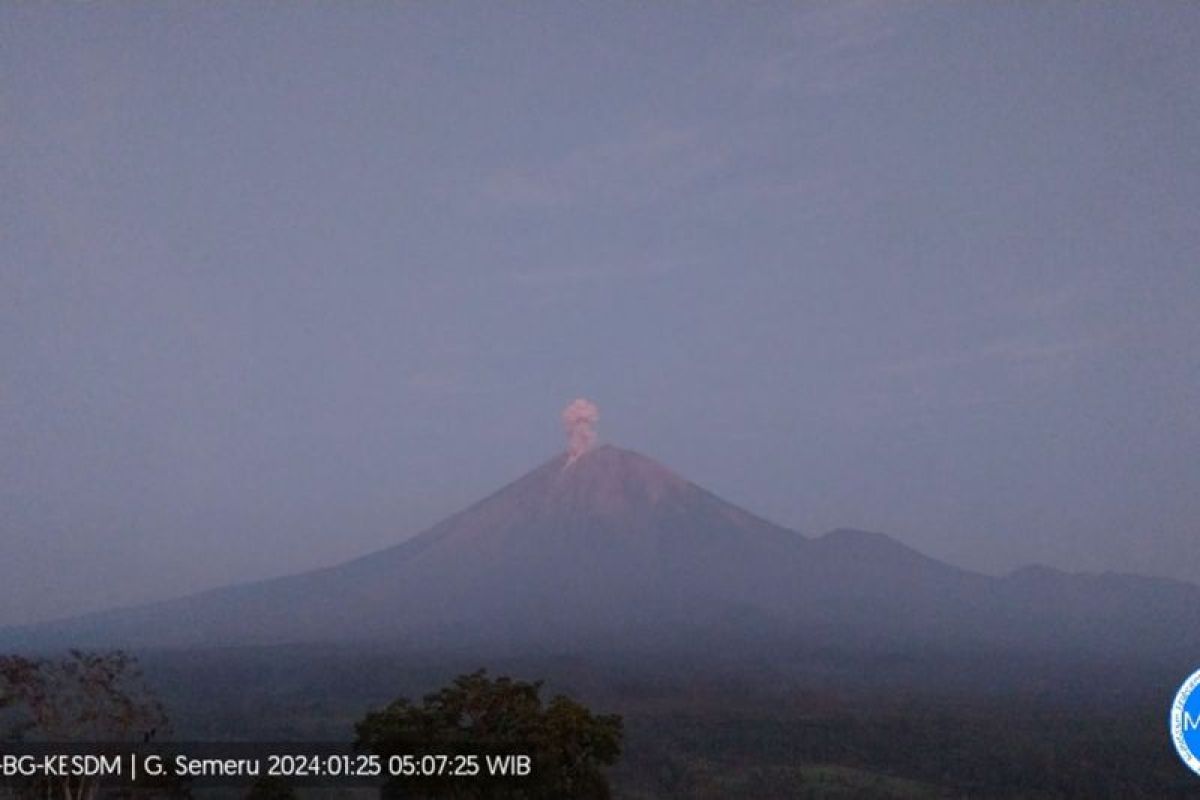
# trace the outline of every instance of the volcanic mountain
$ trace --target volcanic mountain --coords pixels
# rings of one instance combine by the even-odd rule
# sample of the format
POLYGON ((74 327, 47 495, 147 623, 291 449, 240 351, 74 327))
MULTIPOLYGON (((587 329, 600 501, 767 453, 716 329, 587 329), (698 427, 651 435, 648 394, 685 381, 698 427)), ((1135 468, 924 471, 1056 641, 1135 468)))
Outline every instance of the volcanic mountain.
POLYGON ((1040 567, 997 578, 958 569, 925 556, 881 534, 840 530, 812 540, 737 508, 636 452, 603 445, 574 458, 562 454, 474 505, 394 547, 334 567, 283 578, 225 588, 147 606, 110 611, 6 633, 0 639, 32 645, 178 646, 302 642, 391 641, 416 646, 655 648, 691 641, 734 642, 790 640, 864 647, 901 642, 942 646, 975 643, 1028 647, 1126 648, 1134 651, 1173 652, 1197 646, 1189 619, 1200 606, 1200 586, 1119 575, 1071 575, 1040 567))

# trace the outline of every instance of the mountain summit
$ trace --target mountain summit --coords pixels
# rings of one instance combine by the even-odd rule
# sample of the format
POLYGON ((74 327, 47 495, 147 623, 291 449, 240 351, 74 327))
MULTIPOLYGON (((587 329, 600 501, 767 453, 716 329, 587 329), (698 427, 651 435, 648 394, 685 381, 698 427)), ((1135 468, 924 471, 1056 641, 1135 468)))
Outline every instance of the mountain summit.
POLYGON ((483 500, 399 545, 331 568, 10 632, 1 638, 25 642, 81 645, 168 646, 301 642, 390 641, 416 646, 475 646, 519 648, 655 648, 685 642, 788 641, 813 645, 860 646, 981 643, 1053 648, 1118 646, 1158 652, 1196 645, 1187 616, 1200 604, 1200 588, 1185 584, 1114 575, 1092 576, 1026 570, 1001 579, 961 570, 925 556, 884 535, 843 529, 812 540, 736 507, 641 454, 611 446, 592 447, 588 444, 548 461, 483 500))
POLYGON ((518 509, 542 518, 549 516, 561 518, 580 516, 614 517, 631 512, 672 505, 686 504, 697 488, 662 465, 635 452, 604 445, 587 451, 574 457, 564 454, 546 463, 473 507, 469 512, 485 510, 492 515, 518 509))

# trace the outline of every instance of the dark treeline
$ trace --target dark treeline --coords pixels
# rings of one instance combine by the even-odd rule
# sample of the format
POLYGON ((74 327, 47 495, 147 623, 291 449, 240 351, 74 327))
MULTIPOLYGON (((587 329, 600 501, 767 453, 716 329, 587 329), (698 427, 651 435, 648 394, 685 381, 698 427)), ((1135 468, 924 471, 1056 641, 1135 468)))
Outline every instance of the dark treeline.
POLYGON ((362 715, 400 696, 421 697, 457 675, 485 665, 495 674, 547 679, 547 692, 565 692, 600 712, 621 714, 627 723, 622 755, 612 774, 614 796, 630 798, 962 797, 1079 798, 1149 798, 1200 797, 1200 786, 1173 754, 1164 723, 1179 667, 1009 656, 894 653, 868 657, 826 652, 772 662, 761 654, 684 659, 621 657, 506 657, 467 653, 432 655, 406 654, 383 648, 286 647, 143 654, 148 680, 158 688, 178 727, 195 738, 349 739, 362 715))

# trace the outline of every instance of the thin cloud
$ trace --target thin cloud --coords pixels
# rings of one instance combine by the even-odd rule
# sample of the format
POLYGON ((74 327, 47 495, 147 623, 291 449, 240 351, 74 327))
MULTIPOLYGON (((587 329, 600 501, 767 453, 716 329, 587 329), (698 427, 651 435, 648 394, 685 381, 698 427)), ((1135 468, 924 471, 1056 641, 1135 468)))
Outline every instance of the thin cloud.
POLYGON ((625 281, 655 278, 671 274, 681 269, 681 263, 673 261, 646 260, 614 263, 602 263, 586 265, 543 267, 520 269, 509 273, 509 279, 519 286, 546 290, 573 289, 614 280, 625 281))
POLYGON ((901 33, 903 16, 913 9, 917 4, 892 0, 852 0, 848 2, 830 2, 811 5, 797 12, 793 20, 790 43, 761 62, 754 81, 756 89, 766 92, 795 91, 813 95, 838 94, 858 88, 882 72, 882 64, 878 56, 879 49, 901 33))
POLYGON ((582 201, 607 201, 639 205, 687 188, 698 180, 718 172, 726 161, 721 149, 705 142, 699 131, 690 128, 652 123, 641 126, 618 140, 577 147, 559 158, 536 164, 504 167, 496 170, 485 180, 482 190, 483 200, 504 207, 537 208, 567 207, 582 201))
POLYGON ((881 365, 877 371, 888 375, 909 375, 959 369, 990 364, 1024 365, 1043 364, 1073 359, 1109 341, 1112 337, 1103 336, 1098 337, 1048 342, 1040 342, 1024 340, 1007 340, 992 342, 973 349, 949 353, 923 355, 881 365))

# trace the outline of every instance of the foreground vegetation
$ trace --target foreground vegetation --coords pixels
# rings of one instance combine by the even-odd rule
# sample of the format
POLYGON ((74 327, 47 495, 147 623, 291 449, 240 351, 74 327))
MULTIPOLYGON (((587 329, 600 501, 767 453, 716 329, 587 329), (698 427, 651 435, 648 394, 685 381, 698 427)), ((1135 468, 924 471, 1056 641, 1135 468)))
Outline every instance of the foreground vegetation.
MULTIPOLYGON (((568 731, 566 752, 589 752, 586 768, 565 778, 583 786, 603 774, 617 798, 943 798, 1200 798, 1200 781, 1177 761, 1165 731, 1165 714, 1178 669, 1093 663, 1067 664, 985 658, 965 661, 943 656, 909 663, 893 656, 791 659, 784 668, 764 668, 765 660, 754 656, 741 663, 572 657, 494 658, 488 662, 496 673, 547 677, 546 697, 564 693, 578 700, 543 703, 540 684, 495 680, 470 670, 478 655, 417 656, 386 649, 304 648, 297 647, 142 654, 147 681, 170 713, 177 738, 196 740, 228 739, 350 741, 357 735, 361 745, 382 751, 400 746, 420 728, 454 738, 472 734, 463 712, 498 706, 516 709, 517 738, 533 740, 550 728, 568 731)), ((546 796, 570 794, 558 784, 546 796)))
POLYGON ((543 703, 541 683, 490 677, 481 670, 460 676, 417 704, 401 697, 380 710, 370 712, 356 726, 356 748, 385 757, 430 753, 452 755, 464 774, 444 775, 388 780, 383 789, 383 797, 512 798, 516 800, 559 800, 566 797, 581 800, 606 800, 612 795, 605 767, 615 763, 621 752, 622 719, 615 715, 594 715, 589 709, 561 694, 543 703), (507 758, 516 755, 537 766, 525 777, 490 773, 484 764, 468 759, 507 758))
POLYGON ((1162 715, 1143 715, 1131 710, 1113 716, 1063 711, 1048 713, 1036 708, 961 707, 950 709, 909 707, 905 709, 850 709, 824 714, 734 714, 697 718, 677 715, 642 717, 631 721, 629 755, 617 777, 625 796, 633 798, 750 796, 758 798, 828 797, 1164 798, 1200 796, 1200 782, 1176 761, 1166 737, 1162 715))

